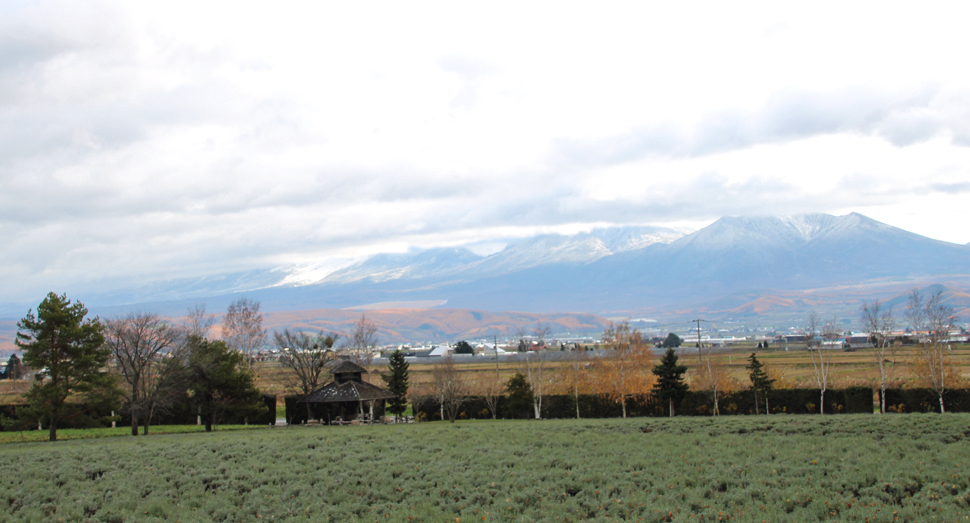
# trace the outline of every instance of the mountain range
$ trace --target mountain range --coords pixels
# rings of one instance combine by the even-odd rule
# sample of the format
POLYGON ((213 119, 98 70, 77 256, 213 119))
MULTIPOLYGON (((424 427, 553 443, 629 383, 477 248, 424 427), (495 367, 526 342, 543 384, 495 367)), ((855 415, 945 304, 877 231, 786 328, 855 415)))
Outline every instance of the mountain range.
MULTIPOLYGON (((894 297, 916 285, 943 284, 952 291, 958 311, 970 307, 960 301, 970 287, 970 246, 933 240, 854 213, 843 216, 812 214, 789 217, 725 217, 704 228, 693 232, 657 227, 611 227, 573 235, 542 235, 509 243, 502 250, 485 256, 461 247, 427 249, 370 256, 310 281, 295 277, 299 267, 282 267, 202 278, 153 283, 144 287, 83 297, 92 310, 106 315, 135 306, 174 315, 184 312, 186 306, 205 300, 211 310, 221 310, 240 294, 261 302, 265 311, 294 311, 316 309, 363 309, 428 306, 485 311, 519 311, 541 313, 570 311, 602 314, 610 317, 691 315, 699 312, 727 317, 749 317, 777 312, 794 313, 817 307, 857 307, 858 300, 894 297)), ((7 308, 0 311, 6 317, 20 317, 24 311, 7 308)))

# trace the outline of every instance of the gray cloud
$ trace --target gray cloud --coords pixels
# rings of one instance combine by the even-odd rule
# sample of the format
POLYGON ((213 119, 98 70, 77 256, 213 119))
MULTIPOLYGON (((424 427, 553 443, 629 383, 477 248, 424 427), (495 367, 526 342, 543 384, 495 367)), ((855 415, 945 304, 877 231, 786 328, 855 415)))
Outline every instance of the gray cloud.
POLYGON ((957 182, 955 183, 938 183, 930 184, 929 188, 934 191, 951 194, 957 194, 970 192, 970 182, 957 182))
POLYGON ((580 165, 588 167, 623 163, 649 157, 690 158, 748 148, 756 145, 785 142, 817 136, 843 133, 881 136, 897 146, 910 145, 928 140, 947 131, 953 134, 955 144, 964 138, 963 129, 970 127, 970 115, 953 111, 960 106, 953 100, 947 100, 939 88, 927 87, 915 93, 888 94, 869 88, 862 87, 826 93, 803 91, 785 91, 771 96, 761 110, 753 112, 737 111, 722 111, 707 115, 687 129, 672 123, 662 123, 636 128, 627 134, 593 141, 560 140, 551 161, 557 165, 580 165))

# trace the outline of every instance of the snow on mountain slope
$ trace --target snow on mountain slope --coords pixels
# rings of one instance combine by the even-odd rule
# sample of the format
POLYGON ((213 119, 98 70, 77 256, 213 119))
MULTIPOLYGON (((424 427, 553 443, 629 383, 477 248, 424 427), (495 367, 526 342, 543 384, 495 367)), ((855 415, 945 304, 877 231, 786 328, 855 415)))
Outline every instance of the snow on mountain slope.
POLYGON ((466 281, 506 274, 544 265, 561 264, 587 264, 618 252, 634 250, 656 243, 668 243, 684 235, 683 231, 657 227, 616 227, 598 229, 573 235, 546 234, 511 243, 499 252, 483 257, 463 248, 416 250, 401 254, 381 254, 370 257, 364 261, 329 274, 321 283, 346 283, 365 280, 375 282, 406 279, 449 278, 466 281))
POLYGON ((372 256, 361 262, 334 272, 323 279, 322 283, 346 283, 363 280, 378 282, 407 278, 416 279, 449 273, 483 258, 465 248, 437 248, 424 250, 413 250, 406 253, 394 254, 380 254, 372 256))

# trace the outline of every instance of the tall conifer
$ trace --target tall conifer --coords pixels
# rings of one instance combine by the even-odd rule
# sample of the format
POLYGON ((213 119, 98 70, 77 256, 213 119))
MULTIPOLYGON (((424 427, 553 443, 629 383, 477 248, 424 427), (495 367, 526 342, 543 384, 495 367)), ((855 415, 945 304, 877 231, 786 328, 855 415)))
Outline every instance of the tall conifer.
POLYGON ((653 368, 652 372, 657 378, 653 392, 654 396, 663 401, 667 401, 669 406, 669 416, 674 417, 674 404, 682 399, 686 394, 689 387, 683 380, 688 366, 678 365, 678 357, 673 348, 668 348, 660 363, 653 368))
POLYGON ((391 354, 389 358, 389 374, 381 376, 389 390, 397 396, 388 402, 388 410, 398 416, 402 415, 405 411, 407 407, 407 396, 409 385, 409 364, 405 359, 404 353, 398 350, 391 354))

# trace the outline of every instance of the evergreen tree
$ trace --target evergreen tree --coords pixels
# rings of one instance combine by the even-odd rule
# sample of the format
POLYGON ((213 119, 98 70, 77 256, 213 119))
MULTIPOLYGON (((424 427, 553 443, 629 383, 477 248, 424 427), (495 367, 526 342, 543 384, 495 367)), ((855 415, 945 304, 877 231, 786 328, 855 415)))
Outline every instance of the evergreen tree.
POLYGON ((4 379, 18 380, 23 378, 27 372, 21 361, 16 354, 12 354, 8 360, 4 373, 3 378, 4 379))
POLYGON ((665 339, 662 345, 665 348, 675 348, 679 347, 682 343, 682 339, 674 333, 668 333, 668 335, 665 339))
POLYGON ((682 399, 686 394, 689 387, 683 380, 688 366, 678 365, 678 357, 673 348, 668 348, 661 360, 652 370, 657 379, 652 392, 659 400, 668 402, 670 418, 674 416, 674 404, 682 399))
POLYGON ((468 355, 474 354, 473 347, 466 341, 462 340, 457 343, 454 350, 454 354, 470 354, 468 355))
POLYGON ((749 370, 749 376, 755 395, 756 414, 759 414, 759 405, 758 394, 761 393, 766 403, 766 414, 769 413, 768 392, 772 389, 772 385, 775 380, 769 378, 767 373, 763 369, 763 364, 756 358, 756 354, 752 353, 749 358, 749 365, 745 368, 749 370))
POLYGON ((508 396, 508 407, 511 417, 515 418, 524 417, 528 417, 529 410, 533 408, 533 394, 532 389, 526 377, 520 373, 516 373, 506 384, 506 392, 508 396))
POLYGON ((75 408, 65 402, 69 397, 76 398, 81 394, 86 400, 91 395, 103 392, 109 394, 116 391, 114 380, 104 369, 111 354, 110 349, 104 343, 103 327, 98 318, 85 320, 88 310, 79 302, 72 303, 66 296, 51 293, 39 304, 36 317, 32 310, 19 322, 16 344, 23 352, 23 360, 26 365, 38 370, 31 388, 25 395, 33 414, 47 419, 49 426, 49 441, 56 441, 57 423, 75 408))
POLYGON ((407 396, 409 385, 409 364, 406 360, 403 351, 397 350, 390 355, 388 367, 389 373, 381 377, 388 389, 397 396, 389 401, 387 410, 398 416, 402 415, 405 411, 407 407, 407 396))
POLYGON ((224 341, 211 341, 194 337, 189 340, 189 353, 186 371, 186 382, 192 393, 192 403, 197 407, 206 427, 206 432, 211 432, 212 428, 224 410, 231 407, 237 412, 255 416, 265 408, 258 390, 255 386, 253 374, 245 364, 245 356, 240 352, 230 349, 224 341))

